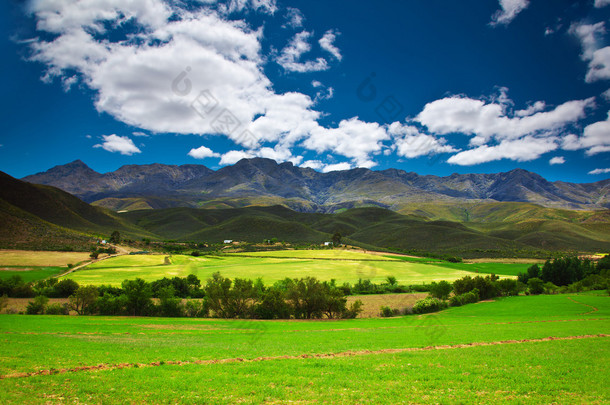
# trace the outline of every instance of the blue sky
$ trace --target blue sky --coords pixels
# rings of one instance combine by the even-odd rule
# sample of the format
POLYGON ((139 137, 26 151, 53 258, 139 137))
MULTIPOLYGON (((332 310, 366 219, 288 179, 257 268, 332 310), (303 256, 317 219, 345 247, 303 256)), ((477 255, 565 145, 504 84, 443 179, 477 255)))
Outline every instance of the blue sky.
POLYGON ((0 50, 3 54, 0 150, 0 169, 18 178, 78 159, 100 172, 112 171, 128 163, 202 164, 215 169, 247 157, 262 156, 324 171, 363 167, 379 170, 391 167, 427 174, 498 172, 519 168, 534 171, 553 181, 592 182, 610 178, 610 24, 610 0, 487 0, 365 1, 195 0, 98 0, 39 0, 27 2, 12 0, 0 4, 0 50))

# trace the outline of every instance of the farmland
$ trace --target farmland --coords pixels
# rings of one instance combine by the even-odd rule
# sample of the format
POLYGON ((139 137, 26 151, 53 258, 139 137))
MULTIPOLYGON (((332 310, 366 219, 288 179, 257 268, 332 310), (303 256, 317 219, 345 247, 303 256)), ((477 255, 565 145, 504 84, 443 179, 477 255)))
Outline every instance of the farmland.
POLYGON ((387 276, 394 276, 400 284, 418 284, 444 280, 454 280, 477 272, 478 268, 489 270, 494 267, 500 275, 514 275, 516 266, 521 271, 526 271, 528 264, 509 265, 500 263, 486 264, 464 264, 455 268, 438 263, 419 262, 415 260, 402 260, 397 256, 384 256, 354 251, 328 250, 296 250, 290 251, 243 253, 196 257, 181 255, 171 256, 171 264, 164 265, 164 255, 137 255, 117 257, 91 264, 82 270, 72 273, 67 276, 81 284, 103 284, 118 285, 125 279, 141 278, 147 281, 151 281, 165 277, 186 276, 192 273, 204 281, 215 272, 221 272, 223 276, 233 278, 237 277, 253 279, 261 277, 266 284, 272 284, 287 277, 296 278, 309 276, 324 280, 336 279, 340 283, 347 282, 354 283, 361 279, 368 279, 377 283, 384 282, 387 276))
POLYGON ((610 347, 610 297, 595 293, 565 295, 512 297, 450 309, 437 314, 391 318, 309 322, 295 321, 247 321, 243 320, 32 316, 2 315, 0 326, 4 341, 0 348, 0 399, 3 403, 130 402, 164 403, 187 402, 223 403, 230 402, 260 403, 285 402, 350 402, 473 403, 501 401, 511 403, 609 403, 610 393, 606 379, 610 347))

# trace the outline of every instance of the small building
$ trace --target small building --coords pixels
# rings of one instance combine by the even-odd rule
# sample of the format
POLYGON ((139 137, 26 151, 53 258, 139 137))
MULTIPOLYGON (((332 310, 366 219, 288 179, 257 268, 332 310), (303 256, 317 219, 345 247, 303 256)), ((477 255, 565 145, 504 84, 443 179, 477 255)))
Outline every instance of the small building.
POLYGON ((324 246, 331 246, 333 243, 334 242, 324 242, 324 246))
POLYGON ((226 244, 230 244, 234 241, 232 240, 224 240, 224 242, 222 243, 226 244))

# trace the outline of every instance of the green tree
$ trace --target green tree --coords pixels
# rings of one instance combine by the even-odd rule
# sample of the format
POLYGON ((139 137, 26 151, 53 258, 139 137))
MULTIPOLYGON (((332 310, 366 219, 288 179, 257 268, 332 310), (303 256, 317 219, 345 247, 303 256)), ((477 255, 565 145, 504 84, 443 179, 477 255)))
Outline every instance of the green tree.
POLYGON ((69 297, 69 303, 68 301, 69 308, 75 311, 80 315, 90 315, 95 313, 96 307, 96 302, 99 295, 98 290, 96 286, 88 285, 90 286, 82 286, 78 288, 74 294, 69 297))
POLYGON ((528 287, 530 294, 536 295, 541 294, 544 290, 544 281, 539 278, 532 278, 528 280, 528 287))
POLYGON ((340 232, 335 232, 332 237, 332 241, 334 246, 340 246, 341 244, 341 242, 342 236, 340 232))
POLYGON ((121 241, 121 235, 119 231, 118 230, 114 230, 116 231, 113 231, 110 237, 109 242, 115 244, 119 244, 121 241))
POLYGON ((135 280, 127 280, 123 281, 122 286, 126 296, 126 308, 128 313, 134 316, 138 316, 147 315, 153 305, 151 300, 152 294, 152 289, 149 283, 140 278, 136 278, 135 280))
POLYGON ((444 280, 437 283, 432 281, 429 292, 432 297, 443 300, 447 300, 453 288, 452 284, 444 280))

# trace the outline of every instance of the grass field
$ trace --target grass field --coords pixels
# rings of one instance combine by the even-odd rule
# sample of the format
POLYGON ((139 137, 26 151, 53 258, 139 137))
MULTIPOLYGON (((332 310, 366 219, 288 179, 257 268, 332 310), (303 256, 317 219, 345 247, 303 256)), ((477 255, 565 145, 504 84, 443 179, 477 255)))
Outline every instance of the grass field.
POLYGON ((432 315, 391 318, 321 321, 255 321, 195 319, 24 316, 0 315, 0 331, 3 341, 0 350, 0 402, 5 403, 275 403, 279 402, 388 403, 610 403, 610 388, 607 383, 607 364, 610 359, 610 297, 592 294, 514 297, 456 308, 432 315))
POLYGON ((44 267, 0 267, 0 280, 4 279, 8 279, 16 275, 20 276, 25 282, 29 282, 34 281, 45 279, 56 275, 66 271, 68 269, 65 267, 44 267))
MULTIPOLYGON (((370 279, 376 283, 384 283, 387 276, 395 276, 400 284, 418 284, 444 280, 450 281, 472 274, 479 268, 499 268, 497 274, 513 275, 514 269, 501 263, 468 265, 464 264, 464 269, 454 268, 438 263, 424 263, 401 260, 395 257, 363 253, 359 251, 310 250, 229 254, 218 256, 193 257, 180 255, 172 256, 170 265, 164 265, 164 255, 136 255, 113 258, 92 264, 83 269, 65 276, 83 284, 104 284, 119 285, 123 280, 139 277, 150 282, 164 277, 185 276, 192 273, 204 280, 217 271, 230 278, 240 277, 253 279, 261 277, 267 285, 287 277, 296 278, 311 276, 323 280, 335 279, 340 283, 347 282, 354 283, 361 279, 370 279)), ((529 265, 520 263, 521 271, 525 271, 529 265)))
POLYGON ((50 266, 57 267, 66 266, 69 264, 75 264, 89 259, 89 253, 85 252, 65 252, 43 251, 6 250, 0 250, 0 267, 5 266, 30 267, 31 266, 50 266))

